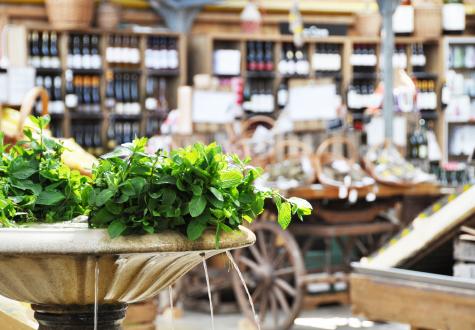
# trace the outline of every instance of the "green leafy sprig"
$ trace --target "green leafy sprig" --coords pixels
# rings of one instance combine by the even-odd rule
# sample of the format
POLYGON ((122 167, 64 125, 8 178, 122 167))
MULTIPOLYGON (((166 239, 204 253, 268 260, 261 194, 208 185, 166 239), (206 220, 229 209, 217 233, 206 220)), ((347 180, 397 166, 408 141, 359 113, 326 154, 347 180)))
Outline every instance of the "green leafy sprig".
POLYGON ((90 213, 90 226, 97 228, 107 228, 111 237, 127 234, 155 233, 167 229, 177 230, 185 233, 190 240, 197 240, 207 227, 215 228, 217 245, 221 233, 234 230, 245 221, 251 222, 263 212, 265 199, 273 199, 278 211, 278 221, 282 228, 287 228, 293 216, 300 218, 311 213, 313 207, 306 201, 295 197, 287 199, 274 190, 256 189, 254 182, 261 174, 262 170, 249 165, 248 160, 242 161, 237 156, 223 153, 220 147, 213 143, 207 146, 198 144, 166 153, 146 154, 145 149, 147 139, 143 138, 121 147, 103 157, 93 171, 92 185, 85 188, 83 195, 89 205, 90 213))
POLYGON ((77 171, 73 171, 62 162, 61 157, 63 146, 56 141, 44 135, 43 132, 49 122, 49 116, 38 118, 31 116, 31 120, 38 128, 38 132, 30 129, 24 129, 26 139, 11 146, 3 143, 3 135, 0 136, 0 226, 8 227, 20 224, 35 222, 44 222, 49 223, 69 220, 86 212, 82 198, 81 191, 88 180, 77 171))

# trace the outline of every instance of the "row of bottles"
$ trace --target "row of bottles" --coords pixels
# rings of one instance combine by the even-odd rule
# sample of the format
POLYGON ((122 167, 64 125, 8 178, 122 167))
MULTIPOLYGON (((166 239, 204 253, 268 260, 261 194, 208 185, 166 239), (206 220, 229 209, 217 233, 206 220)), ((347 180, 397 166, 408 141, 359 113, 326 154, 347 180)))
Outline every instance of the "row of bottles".
POLYGON ((270 42, 257 42, 251 41, 247 43, 247 64, 246 66, 248 71, 273 71, 274 67, 273 44, 270 42))
POLYGON ((95 34, 72 34, 69 39, 67 62, 67 67, 71 69, 100 69, 102 65, 102 62, 100 53, 99 36, 95 34))
POLYGON ((60 68, 61 64, 60 62, 58 42, 58 34, 55 32, 37 31, 33 31, 28 34, 29 54, 29 64, 35 68, 60 68))
POLYGON ((416 81, 417 95, 416 104, 417 110, 436 110, 437 106, 437 96, 435 84, 434 80, 427 80, 423 79, 425 80, 420 80, 416 81))
POLYGON ((174 70, 178 69, 179 65, 179 59, 177 39, 173 37, 148 37, 147 42, 147 47, 145 51, 145 67, 149 69, 160 70, 174 70))
POLYGON ((354 44, 353 51, 350 57, 350 64, 355 67, 375 67, 377 64, 376 46, 372 44, 354 44))
POLYGON ((134 73, 117 73, 108 72, 106 78, 107 82, 106 93, 106 106, 117 114, 132 115, 136 115, 140 114, 141 110, 139 91, 139 75, 134 73))
POLYGON ((469 45, 458 45, 450 46, 449 51, 449 69, 460 69, 467 68, 471 69, 475 68, 475 45, 471 44, 469 45))
POLYGON ((348 87, 347 100, 347 105, 349 109, 362 109, 372 107, 379 107, 381 102, 381 96, 375 93, 375 82, 370 80, 356 80, 348 87))
POLYGON ((411 48, 412 52, 411 57, 411 65, 413 66, 413 70, 416 71, 422 71, 426 64, 427 60, 424 50, 424 45, 421 43, 415 43, 417 44, 412 44, 411 48))
POLYGON ((145 89, 146 94, 145 105, 145 109, 151 111, 157 111, 168 112, 169 108, 168 103, 166 96, 167 83, 165 78, 153 77, 151 76, 147 78, 145 89))
POLYGON ((408 157, 412 160, 416 160, 424 161, 428 159, 428 143, 426 123, 424 119, 420 119, 414 131, 410 135, 408 139, 408 157))
MULTIPOLYGON (((444 0, 442 8, 442 28, 445 33, 450 34, 456 33, 459 34, 465 30, 465 8, 462 0, 444 0)), ((414 33, 415 29, 415 10, 411 0, 402 0, 396 9, 393 15, 393 30, 396 35, 410 35, 414 33)))
POLYGON ((393 67, 396 68, 402 69, 406 69, 408 63, 407 58, 406 49, 404 45, 396 45, 394 50, 393 59, 393 67))
POLYGON ((272 83, 265 81, 249 81, 244 88, 243 95, 243 99, 244 101, 242 105, 244 111, 254 113, 272 113, 275 108, 275 101, 273 92, 272 83))
POLYGON ((140 63, 139 36, 115 35, 110 35, 108 43, 106 50, 106 62, 113 64, 136 65, 140 63))
POLYGON ((310 72, 310 66, 306 51, 302 48, 296 47, 292 44, 288 43, 289 44, 283 44, 281 58, 278 65, 278 70, 281 76, 308 76, 310 72))
POLYGON ((110 122, 108 129, 107 135, 108 141, 108 147, 113 148, 117 145, 119 145, 133 141, 134 138, 140 136, 140 121, 119 121, 115 120, 110 122))
POLYGON ((323 44, 317 44, 316 47, 315 52, 312 57, 312 67, 314 71, 328 72, 329 71, 340 71, 342 66, 341 51, 341 45, 337 44, 323 44))
POLYGON ((71 129, 72 136, 78 144, 79 144, 88 152, 97 155, 102 155, 104 152, 102 140, 101 135, 101 122, 79 121, 75 121, 71 129))
POLYGON ((68 108, 76 110, 79 112, 95 113, 99 113, 101 109, 100 77, 97 75, 75 75, 69 70, 65 73, 66 79, 66 90, 65 103, 68 108))
MULTIPOLYGON (((64 104, 62 96, 62 83, 60 75, 37 75, 35 81, 35 85, 41 87, 45 88, 48 93, 49 97, 48 112, 54 114, 64 113, 64 104)), ((37 107, 38 113, 41 113, 41 102, 38 102, 37 107)))

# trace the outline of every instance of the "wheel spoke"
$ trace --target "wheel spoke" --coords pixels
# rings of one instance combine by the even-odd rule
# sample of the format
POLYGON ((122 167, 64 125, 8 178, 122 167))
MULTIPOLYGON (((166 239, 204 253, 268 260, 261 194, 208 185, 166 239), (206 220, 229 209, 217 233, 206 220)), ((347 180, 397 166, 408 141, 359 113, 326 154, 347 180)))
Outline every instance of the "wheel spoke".
POLYGON ((257 299, 261 294, 264 290, 264 286, 263 285, 259 285, 252 295, 252 299, 253 301, 257 301, 257 299))
POLYGON ((275 234, 271 232, 269 236, 268 240, 266 243, 268 250, 269 260, 273 260, 275 257, 277 248, 278 248, 275 243, 276 243, 276 236, 275 234))
POLYGON ((239 262, 247 266, 253 270, 253 271, 258 272, 260 268, 259 265, 250 259, 246 257, 242 256, 239 258, 239 262))
POLYGON ((276 268, 277 268, 286 260, 285 258, 287 255, 287 253, 284 249, 283 253, 279 253, 277 257, 275 258, 273 263, 276 268))
POLYGON ((265 321, 265 316, 267 312, 269 296, 272 293, 267 292, 267 294, 263 295, 259 305, 259 320, 261 324, 264 319, 265 321))
POLYGON ((277 303, 276 298, 272 292, 269 292, 270 303, 271 307, 271 311, 275 328, 277 327, 278 323, 278 318, 277 303))
POLYGON ((290 309, 287 301, 284 294, 278 287, 274 286, 273 289, 273 291, 278 301, 280 306, 281 306, 285 313, 289 313, 290 309))
POLYGON ((264 233, 262 230, 258 230, 260 231, 257 231, 257 242, 259 246, 260 252, 261 252, 263 257, 268 260, 268 253, 267 249, 266 238, 264 233))
POLYGON ((294 268, 292 267, 288 267, 280 269, 274 271, 273 274, 276 276, 282 276, 289 275, 294 273, 294 268))
POLYGON ((253 245, 249 247, 250 251, 256 261, 261 264, 264 263, 264 260, 257 248, 253 245))
POLYGON ((296 293, 296 289, 291 286, 290 284, 283 280, 279 278, 277 278, 276 280, 275 278, 275 283, 278 287, 284 291, 289 295, 292 297, 295 297, 296 293))

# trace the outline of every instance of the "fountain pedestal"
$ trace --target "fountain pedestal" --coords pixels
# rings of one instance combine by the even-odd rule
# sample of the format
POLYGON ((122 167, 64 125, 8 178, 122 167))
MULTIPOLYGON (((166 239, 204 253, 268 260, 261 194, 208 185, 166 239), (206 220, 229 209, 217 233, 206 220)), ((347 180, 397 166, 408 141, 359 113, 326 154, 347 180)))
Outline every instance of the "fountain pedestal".
POLYGON ((99 304, 97 330, 113 330, 120 329, 128 303, 135 303, 151 299, 161 291, 172 285, 181 277, 205 259, 230 250, 249 246, 255 242, 255 235, 248 229, 241 227, 238 231, 222 234, 219 249, 215 244, 215 230, 208 230, 198 240, 190 241, 183 234, 173 231, 165 231, 157 234, 119 237, 112 240, 105 229, 89 229, 86 224, 75 224, 44 225, 36 227, 22 228, 0 228, 0 295, 15 300, 32 304, 40 330, 94 330, 94 304, 99 304))
MULTIPOLYGON (((34 316, 39 324, 38 330, 94 330, 94 305, 32 305, 32 308, 35 312, 34 316)), ((118 330, 122 329, 121 324, 126 314, 127 304, 121 303, 116 304, 106 304, 98 306, 97 322, 97 329, 106 330, 118 330)))

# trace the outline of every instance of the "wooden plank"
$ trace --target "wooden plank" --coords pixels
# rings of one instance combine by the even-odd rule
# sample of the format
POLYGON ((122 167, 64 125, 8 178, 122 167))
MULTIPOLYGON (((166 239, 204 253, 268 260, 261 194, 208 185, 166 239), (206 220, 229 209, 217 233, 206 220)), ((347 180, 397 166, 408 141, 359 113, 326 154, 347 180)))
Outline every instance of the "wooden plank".
POLYGON ((299 224, 288 228, 295 235, 303 235, 301 236, 313 235, 321 237, 353 236, 372 234, 385 232, 389 232, 394 230, 398 227, 392 223, 384 222, 371 222, 373 223, 340 225, 326 225, 304 224, 299 224))
POLYGON ((337 303, 343 305, 349 304, 349 294, 346 290, 342 292, 326 293, 311 295, 305 295, 303 304, 303 308, 307 310, 312 310, 322 305, 333 303, 337 303))
MULTIPOLYGON (((451 191, 444 189, 437 185, 428 183, 424 183, 411 187, 403 188, 405 187, 398 187, 386 185, 378 185, 376 194, 378 198, 386 198, 402 196, 438 196, 450 193, 451 191)), ((303 186, 291 189, 288 192, 289 195, 296 196, 307 199, 315 200, 324 199, 339 199, 338 194, 338 188, 319 185, 312 185, 310 186, 303 186)), ((359 198, 363 198, 374 188, 369 188, 365 189, 362 189, 358 191, 359 198)))
POLYGON ((350 278, 350 297, 354 313, 375 321, 389 321, 409 324, 414 327, 423 329, 460 330, 475 329, 475 291, 458 289, 405 281, 389 280, 382 277, 353 274, 350 278))

